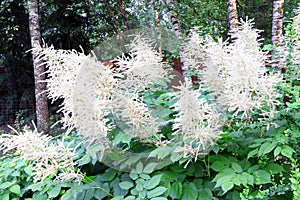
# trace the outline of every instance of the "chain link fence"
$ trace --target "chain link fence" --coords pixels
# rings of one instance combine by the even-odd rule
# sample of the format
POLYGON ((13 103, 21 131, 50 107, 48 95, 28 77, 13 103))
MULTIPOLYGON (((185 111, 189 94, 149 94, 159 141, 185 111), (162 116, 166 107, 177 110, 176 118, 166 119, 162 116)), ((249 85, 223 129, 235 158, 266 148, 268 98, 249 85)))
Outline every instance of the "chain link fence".
POLYGON ((16 120, 29 119, 33 119, 35 115, 35 102, 32 100, 0 100, 0 125, 15 124, 16 120))

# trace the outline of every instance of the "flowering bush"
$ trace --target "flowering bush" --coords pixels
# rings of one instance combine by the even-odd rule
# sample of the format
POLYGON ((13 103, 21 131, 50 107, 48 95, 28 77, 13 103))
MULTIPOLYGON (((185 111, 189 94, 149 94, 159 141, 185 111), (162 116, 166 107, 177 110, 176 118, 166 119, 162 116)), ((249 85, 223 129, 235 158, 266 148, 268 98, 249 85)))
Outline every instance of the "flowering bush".
MULTIPOLYGON (((296 26, 295 33, 282 49, 282 63, 287 63, 287 72, 284 76, 265 67, 267 55, 260 47, 259 38, 259 31, 254 29, 251 20, 241 24, 236 40, 232 43, 223 42, 220 38, 216 43, 211 37, 201 37, 196 29, 192 30, 182 51, 186 60, 186 65, 199 74, 200 84, 196 89, 188 80, 173 90, 167 88, 169 65, 161 62, 161 58, 151 45, 151 41, 139 35, 130 44, 130 57, 122 56, 116 59, 121 67, 114 69, 110 69, 97 60, 93 54, 87 55, 74 51, 56 50, 51 47, 41 47, 33 49, 44 60, 48 70, 48 95, 51 100, 63 99, 60 111, 63 115, 61 121, 74 138, 72 130, 76 130, 77 137, 82 137, 82 143, 78 144, 76 165, 83 170, 87 167, 94 166, 100 161, 111 167, 98 174, 92 174, 92 170, 87 170, 82 180, 78 185, 64 183, 67 191, 60 187, 44 197, 57 197, 61 191, 61 199, 104 198, 119 199, 154 199, 158 200, 177 199, 274 199, 286 194, 289 198, 293 193, 295 199, 299 196, 298 175, 299 168, 295 160, 300 156, 299 141, 299 107, 298 53, 299 37, 296 26), (283 102, 284 96, 288 96, 289 102, 283 102)), ((34 131, 25 131, 16 135, 1 135, 2 150, 19 150, 21 158, 31 162, 36 180, 44 180, 57 169, 63 171, 61 178, 76 174, 75 162, 71 159, 74 155, 63 146, 50 144, 52 139, 34 131)))

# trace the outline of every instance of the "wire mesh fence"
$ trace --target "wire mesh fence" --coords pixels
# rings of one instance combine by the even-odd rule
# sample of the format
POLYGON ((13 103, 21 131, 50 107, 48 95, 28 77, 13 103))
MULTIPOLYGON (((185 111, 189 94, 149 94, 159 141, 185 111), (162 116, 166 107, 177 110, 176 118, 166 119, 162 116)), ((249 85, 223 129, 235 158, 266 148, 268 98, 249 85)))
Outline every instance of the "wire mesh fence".
POLYGON ((35 112, 35 102, 32 100, 0 100, 0 125, 14 124, 17 119, 32 118, 34 118, 35 112))

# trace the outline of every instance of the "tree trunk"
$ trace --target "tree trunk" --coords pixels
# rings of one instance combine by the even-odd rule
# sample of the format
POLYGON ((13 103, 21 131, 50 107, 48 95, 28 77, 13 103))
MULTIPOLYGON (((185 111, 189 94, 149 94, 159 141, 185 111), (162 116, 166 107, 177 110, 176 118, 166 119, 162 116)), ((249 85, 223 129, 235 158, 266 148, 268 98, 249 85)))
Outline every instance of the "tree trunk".
POLYGON ((284 0, 274 0, 273 5, 273 10, 272 27, 272 44, 273 46, 277 46, 281 44, 282 42, 282 32, 283 20, 284 0))
POLYGON ((232 42, 233 41, 236 39, 236 35, 238 31, 238 16, 237 11, 236 0, 227 0, 228 15, 229 29, 229 34, 231 38, 232 42))
MULTIPOLYGON (((49 118, 47 98, 46 92, 46 83, 41 81, 45 81, 45 76, 44 72, 45 70, 43 65, 41 65, 42 61, 38 58, 38 56, 33 53, 32 53, 34 73, 35 83, 35 91, 36 105, 37 127, 38 131, 42 131, 46 133, 50 132, 49 131, 49 118)), ((29 18, 29 24, 31 43, 32 48, 34 48, 41 44, 41 36, 40 31, 38 9, 38 1, 36 0, 28 0, 29 18)))
MULTIPOLYGON (((282 43, 282 35, 283 19, 284 1, 285 0, 274 0, 273 3, 273 9, 272 28, 272 43, 273 47, 280 46, 282 43)), ((273 67, 277 67, 279 64, 279 59, 273 56, 272 57, 271 62, 271 66, 273 67)), ((274 55, 275 51, 273 49, 272 55, 274 55)))
MULTIPOLYGON (((166 4, 170 6, 169 12, 170 14, 170 21, 172 24, 176 38, 179 40, 183 40, 183 36, 181 28, 179 22, 177 18, 174 14, 173 9, 174 5, 173 4, 173 0, 166 0, 166 4)), ((182 54, 180 53, 179 53, 181 64, 182 73, 184 77, 185 82, 186 82, 190 79, 187 78, 188 68, 185 64, 184 66, 184 58, 182 54)))

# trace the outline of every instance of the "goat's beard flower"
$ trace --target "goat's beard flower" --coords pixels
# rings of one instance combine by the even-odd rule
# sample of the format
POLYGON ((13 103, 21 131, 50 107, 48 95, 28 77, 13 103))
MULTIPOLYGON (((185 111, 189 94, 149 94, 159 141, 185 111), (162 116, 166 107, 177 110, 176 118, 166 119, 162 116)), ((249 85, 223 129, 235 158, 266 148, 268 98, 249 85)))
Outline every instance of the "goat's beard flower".
POLYGON ((120 94, 115 95, 114 113, 121 122, 126 124, 126 126, 123 126, 125 133, 140 140, 144 142, 151 142, 151 138, 155 137, 155 135, 159 130, 159 125, 156 121, 152 116, 146 105, 139 96, 138 94, 120 94))
POLYGON ((94 57, 91 55, 85 55, 76 51, 56 50, 52 47, 48 48, 34 48, 35 53, 40 55, 40 59, 44 60, 47 70, 48 79, 46 80, 48 97, 54 101, 58 99, 63 99, 63 103, 58 111, 63 114, 61 121, 68 132, 76 128, 88 144, 95 143, 103 145, 103 150, 108 147, 108 142, 106 136, 113 127, 113 124, 105 117, 110 113, 111 96, 116 86, 116 80, 114 77, 112 70, 105 66, 94 57))
POLYGON ((173 134, 182 136, 184 145, 177 148, 177 151, 183 151, 183 157, 187 157, 190 156, 196 159, 200 155, 208 151, 213 144, 214 144, 214 140, 218 137, 221 132, 220 130, 221 122, 219 118, 219 114, 216 110, 213 104, 208 104, 206 99, 200 97, 201 95, 201 91, 192 89, 190 81, 187 83, 182 85, 176 88, 179 90, 175 93, 175 97, 179 99, 174 105, 174 110, 178 112, 175 116, 173 127, 173 134))
MULTIPOLYGON (((280 76, 275 74, 269 75, 265 66, 265 62, 267 59, 267 55, 260 49, 260 45, 258 41, 259 31, 252 28, 252 21, 247 21, 242 23, 237 34, 237 39, 231 44, 223 43, 220 39, 217 44, 211 39, 206 39, 204 44, 200 44, 201 48, 197 51, 189 51, 188 45, 185 49, 186 54, 190 54, 190 57, 202 57, 201 62, 205 68, 200 71, 202 81, 214 95, 217 101, 219 106, 233 113, 233 116, 237 116, 240 113, 242 113, 241 119, 245 119, 256 109, 260 109, 262 117, 272 117, 275 112, 275 107, 279 102, 275 100, 279 95, 274 87, 281 81, 280 76), (262 109, 264 105, 268 105, 269 110, 262 109)), ((199 37, 192 33, 192 38, 199 37)), ((199 38, 197 41, 201 41, 199 38)))
POLYGON ((16 133, 16 135, 8 134, 2 134, 0 137, 0 150, 5 153, 13 150, 19 153, 21 158, 25 161, 29 161, 32 167, 33 171, 34 182, 42 181, 51 175, 55 174, 59 171, 63 173, 63 175, 58 173, 58 178, 64 178, 81 180, 83 178, 82 175, 78 174, 75 169, 76 162, 72 161, 75 154, 69 147, 65 147, 62 141, 56 144, 52 143, 53 139, 52 137, 43 134, 36 129, 32 131, 25 127, 22 132, 18 132, 14 129, 13 129, 16 133))
POLYGON ((166 68, 163 62, 162 64, 162 59, 159 55, 151 46, 151 41, 147 39, 141 37, 141 35, 137 35, 133 41, 129 44, 131 58, 129 59, 123 56, 116 59, 118 61, 118 65, 120 65, 120 70, 123 71, 123 75, 125 78, 119 82, 119 87, 124 88, 128 91, 134 93, 137 91, 142 91, 148 86, 161 81, 167 76, 167 71, 163 68, 166 68))

